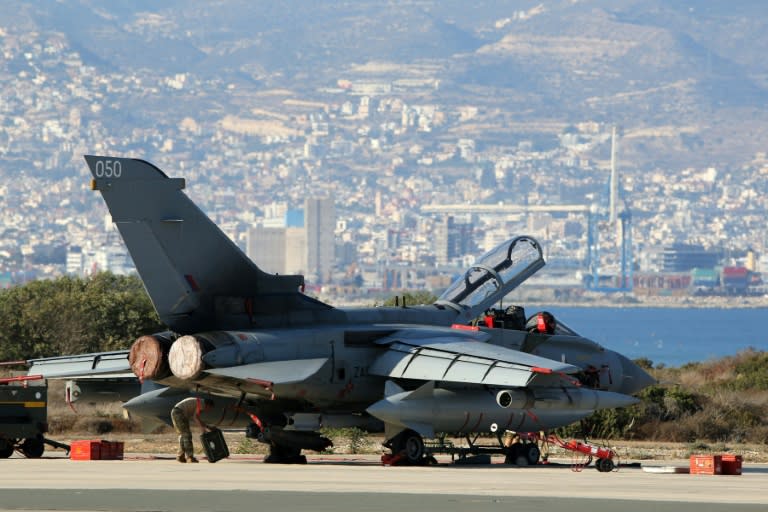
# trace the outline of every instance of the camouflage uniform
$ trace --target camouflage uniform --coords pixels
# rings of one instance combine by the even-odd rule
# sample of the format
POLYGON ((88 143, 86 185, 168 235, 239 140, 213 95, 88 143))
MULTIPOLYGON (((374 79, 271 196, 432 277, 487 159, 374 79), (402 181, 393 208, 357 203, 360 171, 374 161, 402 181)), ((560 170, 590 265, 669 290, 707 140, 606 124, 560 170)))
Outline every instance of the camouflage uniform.
POLYGON ((177 460, 180 462, 197 462, 194 456, 194 449, 190 424, 190 419, 194 417, 199 418, 200 407, 198 398, 191 397, 183 400, 178 403, 172 408, 171 417, 174 427, 179 436, 179 447, 177 453, 177 460))

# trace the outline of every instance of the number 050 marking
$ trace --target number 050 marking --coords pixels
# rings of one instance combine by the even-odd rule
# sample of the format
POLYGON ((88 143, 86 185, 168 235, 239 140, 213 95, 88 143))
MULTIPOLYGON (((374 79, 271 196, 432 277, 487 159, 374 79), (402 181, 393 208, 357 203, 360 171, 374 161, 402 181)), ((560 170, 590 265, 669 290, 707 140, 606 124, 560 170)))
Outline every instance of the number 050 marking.
POLYGON ((95 174, 97 178, 121 178, 122 170, 121 162, 117 160, 97 160, 95 166, 95 174))

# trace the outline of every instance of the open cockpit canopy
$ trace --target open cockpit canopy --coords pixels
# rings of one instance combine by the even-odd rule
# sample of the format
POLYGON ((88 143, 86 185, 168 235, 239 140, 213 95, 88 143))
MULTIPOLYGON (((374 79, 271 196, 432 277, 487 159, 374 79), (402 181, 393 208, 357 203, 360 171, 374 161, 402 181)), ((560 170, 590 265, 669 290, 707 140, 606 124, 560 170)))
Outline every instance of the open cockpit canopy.
POLYGON ((526 236, 519 236, 501 244, 485 254, 468 269, 465 274, 451 284, 438 300, 436 304, 453 308, 460 312, 465 320, 473 319, 500 300, 545 265, 540 244, 533 238, 526 236))

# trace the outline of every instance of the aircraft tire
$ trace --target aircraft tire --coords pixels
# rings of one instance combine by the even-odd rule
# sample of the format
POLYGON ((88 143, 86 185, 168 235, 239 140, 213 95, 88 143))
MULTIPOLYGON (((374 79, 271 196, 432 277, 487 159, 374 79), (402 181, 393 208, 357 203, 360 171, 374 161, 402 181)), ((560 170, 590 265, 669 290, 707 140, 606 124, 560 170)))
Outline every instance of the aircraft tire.
POLYGON ((392 439, 391 446, 393 454, 403 453, 408 464, 413 465, 418 465, 423 463, 426 452, 422 436, 413 430, 408 429, 402 432, 392 439))
POLYGON ((417 433, 413 431, 410 431, 408 436, 405 437, 404 442, 406 456, 410 463, 415 464, 419 464, 423 460, 425 453, 425 448, 423 438, 417 433))
POLYGON ((5 439, 0 439, 0 459, 9 458, 13 454, 14 448, 14 443, 9 440, 5 439))
POLYGON ((505 454, 505 464, 510 465, 518 465, 518 461, 521 457, 522 448, 521 443, 517 442, 506 448, 505 454))
POLYGON ((523 452, 528 464, 530 465, 534 465, 538 464, 540 456, 540 450, 535 443, 529 443, 523 447, 523 452))

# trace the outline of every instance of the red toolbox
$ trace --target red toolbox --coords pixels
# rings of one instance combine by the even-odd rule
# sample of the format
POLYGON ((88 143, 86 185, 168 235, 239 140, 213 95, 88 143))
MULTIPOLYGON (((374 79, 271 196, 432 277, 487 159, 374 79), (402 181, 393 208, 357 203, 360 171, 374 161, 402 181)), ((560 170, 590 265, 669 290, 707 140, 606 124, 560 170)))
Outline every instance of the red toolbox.
POLYGON ((742 475, 742 455, 737 455, 724 454, 722 457, 722 475, 742 475))
POLYGON ((101 449, 101 460, 122 460, 124 453, 124 442, 106 441, 101 441, 102 444, 101 449))
POLYGON ((101 440, 79 440, 71 443, 70 452, 70 460, 118 460, 123 458, 124 446, 124 442, 117 442, 101 440))
POLYGON ((77 441, 73 441, 70 446, 70 460, 100 460, 101 456, 101 441, 95 440, 79 440, 77 441))
POLYGON ((690 474, 699 474, 718 475, 722 474, 722 457, 718 455, 692 455, 690 458, 690 474))

